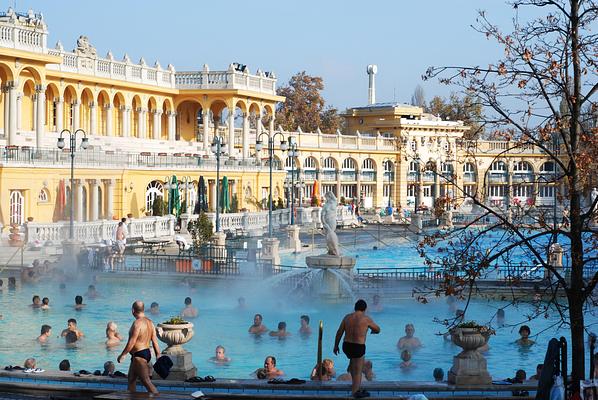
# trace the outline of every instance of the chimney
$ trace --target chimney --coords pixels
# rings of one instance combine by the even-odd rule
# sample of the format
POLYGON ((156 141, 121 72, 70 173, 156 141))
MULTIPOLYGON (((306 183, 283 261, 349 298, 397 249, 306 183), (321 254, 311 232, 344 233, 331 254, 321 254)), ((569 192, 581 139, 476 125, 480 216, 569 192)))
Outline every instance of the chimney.
POLYGON ((376 100, 375 91, 375 75, 377 72, 377 65, 373 64, 371 64, 367 66, 367 72, 369 77, 368 98, 368 105, 375 104, 376 100))

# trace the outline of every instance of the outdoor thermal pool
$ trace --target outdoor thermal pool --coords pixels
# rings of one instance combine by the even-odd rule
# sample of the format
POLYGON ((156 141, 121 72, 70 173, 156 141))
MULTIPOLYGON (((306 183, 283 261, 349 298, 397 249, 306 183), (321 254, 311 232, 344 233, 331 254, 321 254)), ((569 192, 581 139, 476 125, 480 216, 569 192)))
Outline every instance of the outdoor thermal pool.
MULTIPOLYGON (((185 347, 191 352, 199 374, 218 377, 247 378, 256 368, 261 367, 266 356, 273 355, 278 359, 278 367, 285 371, 287 377, 308 378, 316 358, 318 320, 324 320, 324 357, 334 359, 337 374, 344 372, 348 363, 344 355, 334 356, 332 352, 335 331, 343 315, 352 310, 353 304, 328 304, 318 301, 308 304, 299 304, 270 290, 267 284, 224 282, 198 283, 194 289, 186 285, 138 278, 122 279, 115 275, 114 279, 98 281, 97 288, 103 297, 95 299, 83 298, 87 306, 81 312, 73 309, 75 295, 84 294, 91 278, 76 282, 66 282, 66 290, 60 291, 58 282, 48 282, 0 293, 0 312, 5 317, 0 322, 0 365, 21 365, 26 358, 35 357, 43 369, 57 369, 60 360, 69 359, 74 370, 85 369, 90 370, 101 369, 106 360, 114 361, 126 343, 110 350, 105 348, 105 328, 108 321, 115 321, 124 338, 132 321, 130 306, 135 299, 142 299, 148 307, 153 300, 160 304, 161 315, 150 317, 158 323, 180 313, 185 296, 191 296, 200 313, 198 318, 191 320, 195 325, 195 336, 185 347), (253 315, 258 312, 264 314, 264 323, 273 330, 279 321, 286 321, 292 336, 284 340, 267 336, 254 337, 246 333, 253 320, 253 315), (65 348, 64 339, 57 337, 66 326, 68 318, 76 318, 85 336, 75 348, 65 348), (219 343, 233 361, 228 365, 214 365, 208 361, 219 343), (314 334, 305 338, 297 334, 301 314, 309 314, 314 334), (32 309, 29 305, 34 294, 50 297, 51 310, 32 309), (36 342, 42 324, 52 325, 52 340, 43 346, 36 342), (238 296, 246 297, 247 309, 236 309, 238 296)), ((433 321, 435 317, 444 319, 452 316, 444 299, 439 299, 425 305, 410 299, 386 305, 383 298, 384 311, 371 314, 381 328, 383 333, 368 337, 367 357, 373 361, 377 380, 431 380, 433 368, 440 367, 447 372, 460 349, 436 334, 444 328, 433 321), (416 368, 406 371, 399 369, 400 359, 396 344, 399 338, 404 335, 404 325, 410 322, 415 324, 417 335, 425 345, 413 355, 416 368)), ((537 363, 542 363, 548 338, 569 334, 565 329, 557 331, 549 327, 557 321, 557 315, 550 315, 526 323, 531 327, 532 335, 541 332, 534 340, 539 343, 523 350, 512 343, 518 338, 517 327, 497 329, 497 334, 490 339, 490 350, 487 354, 489 371, 496 378, 512 377, 516 369, 524 368, 531 377, 537 363)), ((496 301, 475 300, 470 306, 465 319, 487 322, 502 304, 496 301)), ((506 324, 515 324, 525 321, 532 308, 523 305, 520 309, 506 308, 506 324)), ((129 360, 118 368, 126 372, 129 360)), ((590 319, 587 324, 598 322, 590 319)))

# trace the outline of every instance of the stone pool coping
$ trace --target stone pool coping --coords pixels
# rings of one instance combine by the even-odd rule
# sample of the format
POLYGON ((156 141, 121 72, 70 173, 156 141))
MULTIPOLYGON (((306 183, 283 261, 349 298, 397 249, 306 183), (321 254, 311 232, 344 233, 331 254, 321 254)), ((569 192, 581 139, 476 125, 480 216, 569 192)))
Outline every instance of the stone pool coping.
MULTIPOLYGON (((248 379, 218 379, 214 383, 196 383, 162 380, 153 380, 154 384, 162 391, 169 392, 194 391, 200 388, 206 394, 217 393, 244 394, 267 393, 272 394, 283 391, 300 393, 346 395, 350 390, 350 382, 325 381, 327 382, 309 381, 303 384, 268 384, 266 380, 248 379)), ((35 389, 45 391, 71 391, 92 394, 102 394, 126 390, 127 378, 113 378, 93 375, 76 377, 73 372, 51 371, 35 374, 26 374, 21 371, 10 371, 0 370, 0 387, 9 388, 14 391, 35 389)), ((444 383, 413 381, 365 381, 362 387, 374 393, 383 393, 387 395, 426 393, 461 395, 474 394, 480 395, 484 393, 495 394, 517 390, 525 390, 529 392, 535 392, 538 382, 527 382, 522 384, 504 385, 479 385, 457 386, 444 383)))

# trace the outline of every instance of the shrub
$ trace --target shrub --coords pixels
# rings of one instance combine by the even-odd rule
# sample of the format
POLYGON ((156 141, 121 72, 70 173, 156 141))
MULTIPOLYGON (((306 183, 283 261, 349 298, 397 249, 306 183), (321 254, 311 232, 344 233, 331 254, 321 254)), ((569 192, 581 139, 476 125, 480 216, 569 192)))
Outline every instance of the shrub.
POLYGON ((163 200, 163 196, 157 196, 154 201, 152 205, 152 215, 155 216, 162 216, 166 214, 166 205, 163 200))
POLYGON ((197 220, 189 222, 187 229, 191 235, 193 242, 194 248, 197 250, 204 244, 210 241, 212 237, 213 233, 213 227, 212 223, 208 217, 205 212, 201 212, 197 220))

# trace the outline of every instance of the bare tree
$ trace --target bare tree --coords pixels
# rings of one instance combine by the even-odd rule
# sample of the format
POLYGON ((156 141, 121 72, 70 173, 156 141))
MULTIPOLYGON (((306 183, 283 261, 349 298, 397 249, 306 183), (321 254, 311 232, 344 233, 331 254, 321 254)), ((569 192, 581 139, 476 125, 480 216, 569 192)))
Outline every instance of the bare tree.
POLYGON ((414 91, 411 98, 411 103, 412 105, 424 108, 426 107, 425 96, 424 91, 422 86, 418 84, 414 90, 414 91))
MULTIPOLYGON (((504 48, 504 57, 486 66, 446 66, 429 68, 423 79, 439 77, 442 83, 458 85, 462 90, 475 93, 486 109, 484 123, 507 141, 506 148, 496 154, 496 161, 507 155, 519 152, 543 154, 554 165, 554 171, 544 184, 556 190, 554 206, 547 209, 536 207, 533 203, 519 204, 510 197, 504 208, 490 204, 483 199, 489 184, 487 174, 477 192, 472 193, 459 186, 453 174, 444 174, 443 178, 452 183, 457 193, 479 211, 464 227, 445 234, 430 235, 422 241, 422 252, 442 241, 449 244, 443 261, 428 255, 427 262, 442 265, 445 279, 438 291, 468 297, 476 290, 478 279, 492 272, 498 262, 514 267, 514 259, 530 261, 526 266, 540 265, 547 277, 539 289, 549 301, 539 308, 538 315, 550 308, 561 315, 560 324, 570 327, 573 387, 579 390, 579 381, 584 378, 584 318, 597 303, 593 293, 598 281, 597 265, 598 255, 597 198, 589 200, 587 195, 592 177, 597 174, 598 134, 595 125, 584 123, 584 109, 596 110, 598 36, 590 30, 596 27, 598 8, 596 0, 516 0, 511 3, 515 12, 513 32, 507 35, 490 21, 484 12, 480 12, 474 28, 504 48), (570 262, 565 274, 548 255, 559 242, 570 262), (526 7, 544 14, 525 21, 520 20, 519 13, 526 7), (490 247, 488 238, 490 234, 499 235, 490 247)), ((478 151, 476 142, 463 143, 465 159, 474 160, 478 151)))

